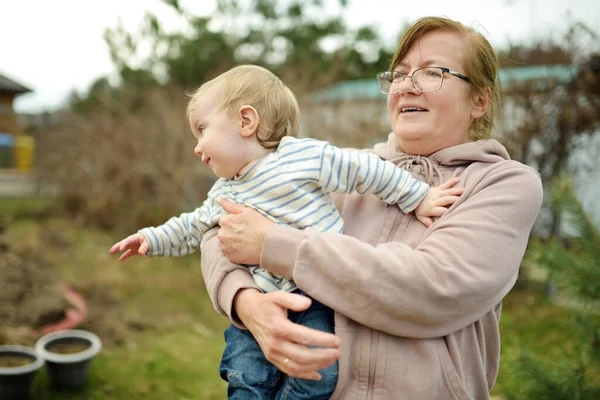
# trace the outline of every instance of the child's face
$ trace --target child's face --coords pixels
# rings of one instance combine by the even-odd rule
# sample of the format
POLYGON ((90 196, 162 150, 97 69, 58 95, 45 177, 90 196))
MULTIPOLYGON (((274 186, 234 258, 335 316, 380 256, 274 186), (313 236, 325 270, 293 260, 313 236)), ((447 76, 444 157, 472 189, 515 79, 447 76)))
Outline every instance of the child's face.
POLYGON ((189 117, 190 126, 194 135, 197 139, 197 144, 194 150, 195 154, 201 157, 203 163, 209 166, 217 177, 229 179, 235 177, 238 173, 248 162, 247 141, 241 134, 241 121, 232 116, 225 110, 219 110, 220 99, 214 89, 198 97, 191 106, 189 117))

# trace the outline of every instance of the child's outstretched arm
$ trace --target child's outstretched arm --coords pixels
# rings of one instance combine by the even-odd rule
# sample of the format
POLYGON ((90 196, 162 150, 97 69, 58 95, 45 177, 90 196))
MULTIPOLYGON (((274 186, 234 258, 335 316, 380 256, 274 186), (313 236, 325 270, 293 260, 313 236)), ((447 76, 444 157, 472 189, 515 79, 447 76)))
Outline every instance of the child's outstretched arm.
POLYGON ((119 261, 122 261, 132 256, 137 255, 146 255, 150 247, 148 242, 144 236, 140 233, 135 233, 120 241, 114 244, 109 250, 110 255, 125 251, 119 258, 119 261))
POLYGON ((443 183, 439 186, 431 187, 426 195, 415 209, 416 218, 427 227, 431 226, 434 223, 432 217, 440 217, 446 212, 448 207, 455 203, 459 197, 464 192, 464 188, 454 188, 453 186, 459 181, 459 177, 454 177, 443 183))

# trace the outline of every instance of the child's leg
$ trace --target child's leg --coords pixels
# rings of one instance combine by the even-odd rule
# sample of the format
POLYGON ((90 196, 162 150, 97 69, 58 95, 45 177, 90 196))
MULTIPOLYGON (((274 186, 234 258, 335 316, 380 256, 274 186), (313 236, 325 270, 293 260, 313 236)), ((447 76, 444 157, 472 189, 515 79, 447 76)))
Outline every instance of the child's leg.
POLYGON ((284 375, 273 365, 267 361, 257 342, 250 332, 231 325, 224 333, 226 344, 219 369, 221 378, 228 382, 228 399, 240 400, 253 399, 267 399, 272 398, 279 387, 284 375))
MULTIPOLYGON (((338 363, 319 371, 322 377, 320 381, 305 380, 296 378, 289 377, 277 393, 276 400, 309 399, 315 400, 320 399, 329 399, 335 388, 338 376, 338 363)), ((312 298, 312 304, 310 308, 302 312, 297 312, 289 311, 289 319, 304 326, 332 333, 334 333, 334 311, 312 298)))

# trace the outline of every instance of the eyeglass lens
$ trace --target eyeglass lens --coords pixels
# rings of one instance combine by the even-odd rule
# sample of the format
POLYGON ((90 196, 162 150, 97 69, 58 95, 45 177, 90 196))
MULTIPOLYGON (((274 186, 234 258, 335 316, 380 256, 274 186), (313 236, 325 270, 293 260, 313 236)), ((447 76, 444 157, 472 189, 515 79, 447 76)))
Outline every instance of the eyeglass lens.
MULTIPOLYGON (((428 67, 426 68, 418 69, 413 72, 412 79, 415 88, 421 92, 430 92, 439 90, 441 87, 443 79, 443 74, 440 68, 428 67)), ((384 93, 388 94, 392 93, 396 93, 400 91, 400 86, 405 79, 411 79, 411 77, 405 74, 397 72, 385 72, 379 75, 380 90, 384 93)))

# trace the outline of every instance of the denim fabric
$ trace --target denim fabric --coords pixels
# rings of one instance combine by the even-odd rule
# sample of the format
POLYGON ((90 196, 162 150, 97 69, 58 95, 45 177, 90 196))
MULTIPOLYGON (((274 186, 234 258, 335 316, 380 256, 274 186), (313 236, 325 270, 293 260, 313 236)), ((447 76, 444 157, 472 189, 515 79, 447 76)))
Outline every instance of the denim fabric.
MULTIPOLYGON (((329 399, 336 385, 338 367, 337 363, 318 372, 323 376, 319 382, 288 377, 267 361, 258 344, 250 332, 231 325, 225 332, 226 345, 219 369, 221 378, 228 382, 228 399, 233 400, 262 399, 290 400, 297 399, 329 399)), ((303 312, 289 312, 289 319, 293 322, 312 328, 333 333, 333 311, 327 307, 313 299, 311 307, 303 312)), ((296 293, 305 294, 298 290, 296 293)))

